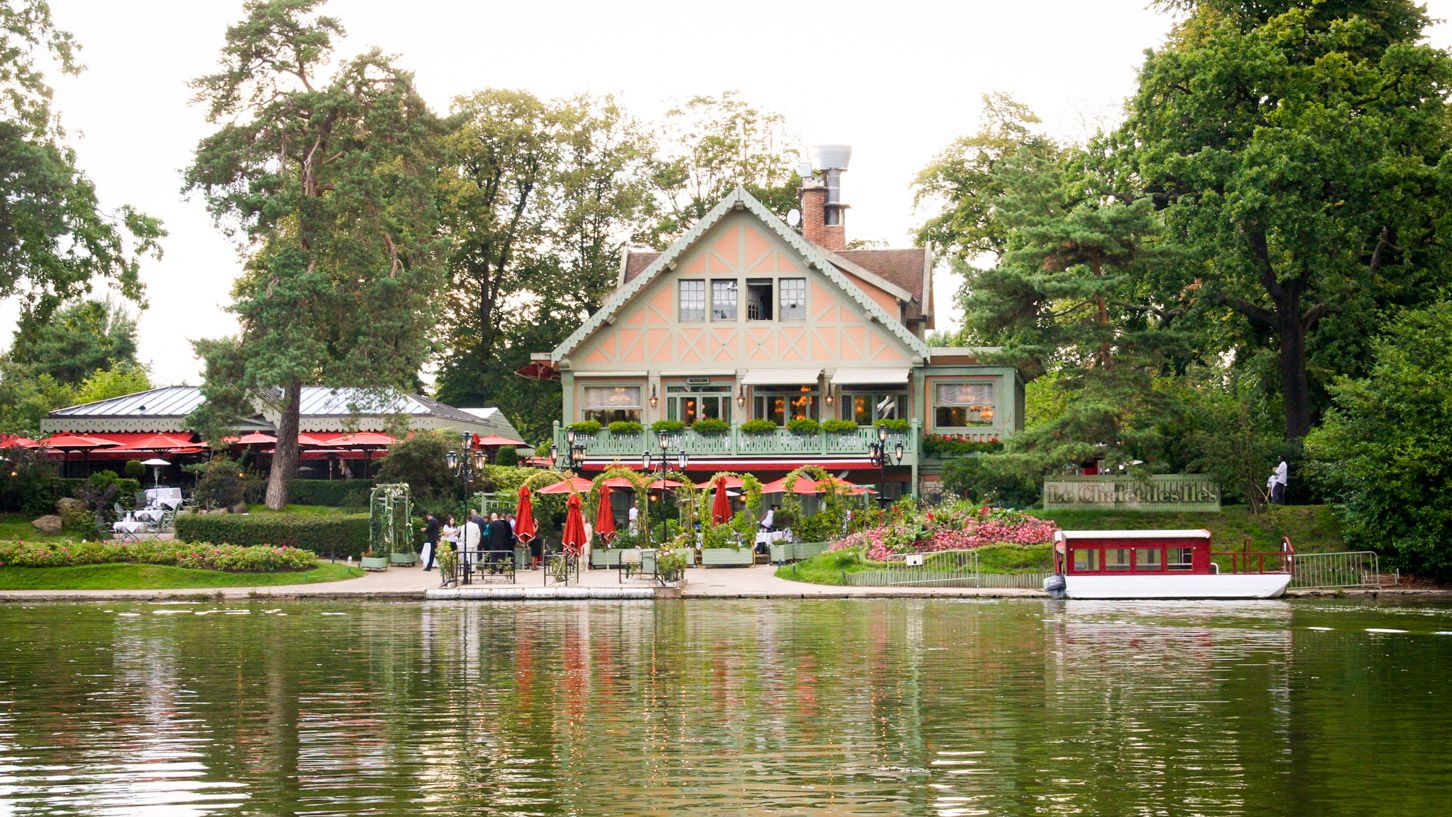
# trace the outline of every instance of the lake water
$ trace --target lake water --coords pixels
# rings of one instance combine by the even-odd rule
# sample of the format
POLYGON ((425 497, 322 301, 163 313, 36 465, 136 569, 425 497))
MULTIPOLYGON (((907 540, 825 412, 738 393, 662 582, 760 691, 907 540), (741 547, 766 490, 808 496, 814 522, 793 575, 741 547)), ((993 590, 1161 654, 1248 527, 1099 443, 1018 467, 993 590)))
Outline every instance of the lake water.
POLYGON ((462 815, 1438 815, 1448 813, 1452 764, 1452 605, 1327 601, 1232 603, 1111 603, 1016 599, 542 604, 224 603, 0 606, 0 814, 271 815, 457 814, 462 815))

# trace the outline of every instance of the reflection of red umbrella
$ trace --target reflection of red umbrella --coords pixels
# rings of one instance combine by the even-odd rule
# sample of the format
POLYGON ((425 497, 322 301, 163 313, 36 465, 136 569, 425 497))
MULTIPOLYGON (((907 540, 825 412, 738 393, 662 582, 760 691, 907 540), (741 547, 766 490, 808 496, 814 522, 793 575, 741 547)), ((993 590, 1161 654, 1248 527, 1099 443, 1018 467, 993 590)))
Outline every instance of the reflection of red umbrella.
POLYGON ((608 543, 616 534, 616 529, 611 500, 611 488, 608 480, 601 483, 598 498, 598 510, 594 528, 595 532, 603 541, 608 543))
POLYGON ((573 555, 578 555, 582 552, 586 539, 584 524, 581 512, 581 501, 578 492, 570 495, 567 501, 567 513, 562 535, 562 544, 566 551, 573 555))
POLYGON ((544 495, 587 492, 592 488, 592 482, 579 477, 571 477, 565 480, 555 483, 538 490, 537 493, 544 495))
POLYGON ((527 544, 537 536, 537 524, 533 516, 530 489, 526 486, 521 486, 518 497, 519 501, 516 509, 515 534, 522 543, 527 544))
POLYGON ((712 507, 712 519, 717 525, 729 521, 732 516, 730 499, 727 494, 727 477, 721 476, 716 479, 715 495, 712 507))

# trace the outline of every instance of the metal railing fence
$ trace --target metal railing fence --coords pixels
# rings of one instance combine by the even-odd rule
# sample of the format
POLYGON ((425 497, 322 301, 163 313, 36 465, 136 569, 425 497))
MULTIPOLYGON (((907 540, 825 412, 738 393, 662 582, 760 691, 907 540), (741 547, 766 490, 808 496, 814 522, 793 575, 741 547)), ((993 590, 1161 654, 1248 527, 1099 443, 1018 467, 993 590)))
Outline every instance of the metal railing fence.
POLYGON ((1296 553, 1292 561, 1293 568, 1290 588, 1297 589, 1380 587, 1379 555, 1370 551, 1349 551, 1330 553, 1296 553))

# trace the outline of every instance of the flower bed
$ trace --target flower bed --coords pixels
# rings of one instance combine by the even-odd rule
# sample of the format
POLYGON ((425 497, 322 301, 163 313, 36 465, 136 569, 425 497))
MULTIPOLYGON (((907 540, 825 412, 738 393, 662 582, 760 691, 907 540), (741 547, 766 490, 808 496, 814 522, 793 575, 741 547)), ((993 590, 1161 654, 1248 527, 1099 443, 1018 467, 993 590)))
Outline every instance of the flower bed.
POLYGON ((251 546, 167 541, 147 541, 128 543, 114 541, 92 542, 37 542, 14 541, 0 543, 0 567, 62 567, 82 565, 126 563, 178 566, 185 568, 234 572, 271 572, 308 570, 316 565, 316 556, 312 552, 291 547, 266 545, 251 546))
POLYGON ((992 544, 1036 545, 1050 542, 1058 528, 1055 523, 1012 510, 973 506, 970 502, 923 511, 909 511, 885 524, 850 535, 833 543, 831 550, 861 550, 866 558, 873 561, 885 561, 894 554, 925 553, 948 550, 972 549, 992 544))

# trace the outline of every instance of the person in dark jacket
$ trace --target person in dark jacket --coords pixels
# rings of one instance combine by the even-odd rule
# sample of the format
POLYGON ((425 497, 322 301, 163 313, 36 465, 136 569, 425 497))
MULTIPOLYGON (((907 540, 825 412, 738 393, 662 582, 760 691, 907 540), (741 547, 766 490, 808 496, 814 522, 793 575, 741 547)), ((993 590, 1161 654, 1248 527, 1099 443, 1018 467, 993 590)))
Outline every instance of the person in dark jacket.
POLYGON ((425 515, 426 524, 424 529, 425 541, 425 548, 427 555, 423 571, 432 571, 440 539, 441 524, 437 517, 430 512, 425 515))
POLYGON ((488 525, 486 536, 486 548, 489 552, 489 569, 491 573, 500 571, 505 560, 513 558, 513 553, 515 537, 512 528, 507 520, 501 518, 496 514, 491 514, 491 520, 488 525))

